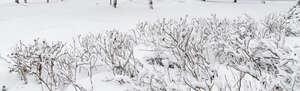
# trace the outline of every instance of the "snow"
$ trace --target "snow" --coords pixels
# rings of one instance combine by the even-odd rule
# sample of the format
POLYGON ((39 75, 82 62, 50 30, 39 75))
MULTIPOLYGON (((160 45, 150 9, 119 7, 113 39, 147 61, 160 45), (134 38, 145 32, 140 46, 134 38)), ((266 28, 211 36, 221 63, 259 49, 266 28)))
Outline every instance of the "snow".
POLYGON ((209 2, 202 2, 195 0, 176 2, 172 2, 172 0, 160 0, 156 2, 154 0, 154 10, 150 10, 146 4, 145 6, 146 0, 144 2, 140 1, 121 0, 118 9, 115 9, 109 6, 108 0, 91 0, 87 3, 86 0, 67 0, 64 2, 55 2, 48 4, 39 0, 33 0, 41 2, 32 2, 29 0, 29 4, 18 5, 11 3, 1 4, 0 9, 0 28, 1 26, 0 41, 4 43, 0 47, 0 53, 6 53, 14 44, 20 40, 26 41, 30 41, 34 38, 40 37, 44 39, 55 40, 70 40, 74 35, 89 32, 98 32, 107 29, 116 28, 123 31, 127 31, 140 21, 153 21, 163 17, 181 17, 186 15, 193 16, 210 16, 211 14, 215 14, 220 17, 230 18, 247 14, 254 17, 260 18, 270 13, 276 12, 287 11, 295 3, 290 1, 288 2, 268 2, 267 4, 255 3, 240 3, 236 4, 230 3, 221 3, 217 0, 209 2))
MULTIPOLYGON (((234 18, 246 14, 257 19, 260 19, 271 13, 284 13, 296 3, 292 0, 285 1, 277 0, 269 1, 265 4, 263 4, 258 0, 242 0, 236 4, 232 3, 232 0, 208 0, 208 2, 202 2, 199 0, 154 0, 154 10, 149 9, 147 0, 119 0, 119 5, 117 9, 113 8, 109 5, 109 0, 65 0, 64 2, 60 2, 60 0, 52 0, 50 4, 46 4, 46 0, 28 0, 29 4, 22 4, 18 5, 13 3, 13 0, 0 0, 0 50, 0 85, 7 85, 9 90, 7 91, 41 91, 40 86, 32 80, 28 85, 23 85, 23 82, 19 80, 16 74, 9 73, 8 64, 5 60, 7 54, 10 50, 20 40, 27 42, 29 42, 38 37, 42 39, 69 41, 76 35, 81 34, 99 32, 109 29, 115 28, 125 32, 135 27, 135 24, 142 21, 154 21, 158 19, 166 17, 169 18, 178 18, 186 15, 191 16, 195 16, 206 17, 215 14, 219 17, 224 18, 234 18)), ((117 84, 105 81, 109 75, 107 76, 105 72, 94 76, 95 87, 94 91, 106 90, 115 91, 123 91, 127 86, 120 86, 117 84)), ((296 37, 288 39, 288 43, 290 47, 295 49, 300 59, 300 39, 296 37)), ((82 78, 81 84, 88 86, 89 82, 88 78, 82 78)), ((74 90, 70 87, 64 91, 71 91, 74 90)))
MULTIPOLYGON (((113 78, 111 78, 112 76, 112 74, 107 72, 102 72, 104 73, 94 75, 94 80, 93 78, 94 84, 94 89, 92 90, 97 91, 102 91, 102 90, 106 91, 110 90, 108 91, 124 91, 126 89, 126 85, 121 86, 118 84, 111 82, 108 81, 113 78)), ((88 88, 92 85, 90 85, 90 81, 89 78, 83 78, 85 79, 80 79, 79 81, 81 86, 82 84, 83 86, 88 88)), ((74 90, 72 86, 70 86, 64 91, 72 91, 74 90)))

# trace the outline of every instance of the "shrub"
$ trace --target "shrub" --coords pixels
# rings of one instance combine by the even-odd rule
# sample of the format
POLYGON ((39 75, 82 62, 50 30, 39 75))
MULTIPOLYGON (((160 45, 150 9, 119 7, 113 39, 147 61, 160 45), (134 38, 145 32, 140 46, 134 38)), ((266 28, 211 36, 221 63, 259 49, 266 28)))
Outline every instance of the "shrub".
POLYGON ((299 58, 297 59, 294 51, 285 46, 285 39, 293 34, 292 29, 286 19, 282 15, 268 15, 264 20, 259 22, 246 15, 232 20, 218 18, 214 15, 208 18, 195 18, 185 17, 178 19, 162 19, 155 22, 141 22, 132 31, 133 35, 122 33, 116 30, 110 30, 103 33, 82 35, 77 36, 69 46, 61 42, 53 42, 51 43, 37 39, 31 44, 25 44, 21 42, 14 48, 9 56, 12 62, 11 72, 17 72, 22 80, 27 84, 27 75, 34 77, 51 91, 61 88, 67 85, 72 85, 76 90, 85 91, 94 89, 93 83, 93 75, 98 72, 99 67, 106 68, 114 74, 114 80, 121 84, 130 84, 135 86, 129 90, 148 90, 155 91, 159 90, 168 91, 186 91, 190 90, 201 91, 224 90, 265 90, 269 91, 278 90, 293 90, 300 86, 299 58), (144 55, 148 58, 142 59, 137 59, 134 53, 142 50, 136 50, 138 45, 142 45, 152 48, 151 51, 155 55, 144 55), (88 72, 87 76, 90 78, 91 87, 88 89, 78 84, 76 80, 78 74, 88 72))
MULTIPOLYGON (((220 73, 216 66, 225 66, 227 71, 234 69, 235 71, 233 76, 238 76, 237 85, 231 85, 234 83, 227 83, 229 85, 223 89, 230 89, 234 88, 240 91, 244 86, 241 86, 243 78, 247 75, 251 77, 263 85, 257 88, 264 90, 270 90, 274 88, 289 90, 294 89, 294 85, 290 86, 286 84, 295 83, 299 73, 295 68, 297 61, 292 50, 287 49, 284 46, 285 37, 289 35, 289 28, 283 17, 272 15, 268 15, 262 23, 260 23, 248 16, 239 17, 239 18, 231 21, 226 19, 220 19, 215 16, 208 18, 188 18, 186 17, 178 19, 166 19, 160 20, 154 23, 147 22, 143 22, 137 25, 137 28, 133 32, 137 40, 146 45, 166 51, 166 54, 172 54, 167 59, 176 59, 175 64, 179 64, 180 67, 179 72, 185 76, 177 76, 183 79, 175 81, 171 79, 151 78, 152 79, 158 79, 165 84, 172 83, 177 83, 176 86, 183 83, 190 88, 196 90, 206 90, 210 91, 215 87, 222 89, 223 88, 215 86, 216 82, 220 82, 220 73)), ((222 83, 226 83, 225 79, 222 83)))

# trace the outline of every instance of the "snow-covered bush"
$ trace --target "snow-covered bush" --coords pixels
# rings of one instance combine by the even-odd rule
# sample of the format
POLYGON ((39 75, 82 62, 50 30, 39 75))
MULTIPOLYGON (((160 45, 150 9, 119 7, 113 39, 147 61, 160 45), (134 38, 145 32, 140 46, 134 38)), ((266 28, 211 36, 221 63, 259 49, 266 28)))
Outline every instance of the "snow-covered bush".
POLYGON ((247 91, 251 90, 266 91, 291 91, 300 86, 300 71, 299 62, 293 50, 284 45, 286 37, 296 34, 290 26, 291 23, 283 16, 273 14, 265 17, 263 21, 257 21, 246 15, 232 20, 219 18, 214 15, 208 18, 195 18, 185 17, 178 19, 162 19, 155 22, 144 22, 137 24, 137 27, 132 30, 132 35, 123 33, 116 30, 112 30, 101 33, 82 35, 77 36, 70 45, 60 42, 54 42, 50 43, 46 41, 36 40, 31 44, 25 44, 21 42, 14 48, 9 56, 12 62, 11 72, 17 72, 23 80, 27 83, 28 76, 32 76, 44 85, 51 91, 62 89, 67 85, 72 85, 76 91, 92 91, 94 87, 93 75, 104 68, 109 70, 114 75, 113 80, 121 84, 129 84, 134 86, 128 90, 165 91, 221 91, 247 91), (142 55, 146 57, 138 60, 134 52, 141 52, 135 48, 141 45, 150 48, 153 55, 142 55), (90 79, 91 88, 80 86, 77 80, 78 74, 87 74, 90 79))
POLYGON ((299 6, 300 1, 298 1, 298 4, 293 6, 288 12, 287 16, 286 14, 286 19, 289 24, 290 28, 291 26, 292 32, 293 32, 295 36, 300 36, 300 26, 299 28, 300 22, 300 4, 299 6))
POLYGON ((32 76, 42 84, 46 86, 48 90, 53 91, 56 89, 61 88, 67 85, 72 83, 73 79, 74 72, 73 67, 75 67, 76 66, 72 64, 75 62, 71 60, 69 54, 65 49, 65 44, 61 42, 54 42, 50 43, 46 41, 42 41, 39 39, 35 39, 33 44, 24 44, 24 43, 20 41, 20 43, 14 48, 9 56, 11 58, 12 64, 11 68, 11 72, 16 72, 20 75, 22 80, 24 80, 26 84, 27 83, 28 75, 32 76))
MULTIPOLYGON (((88 64, 84 66, 81 66, 81 68, 87 69, 91 84, 93 86, 93 74, 97 71, 100 66, 109 69, 114 75, 115 80, 116 80, 121 84, 125 84, 127 79, 131 79, 136 78, 139 73, 140 68, 141 69, 142 65, 134 56, 134 47, 136 44, 134 41, 132 36, 118 31, 116 30, 111 30, 104 33, 81 35, 79 35, 74 41, 74 48, 73 46, 74 51, 72 52, 80 64, 88 64)), ((92 87, 91 87, 92 90, 94 88, 92 87)))
MULTIPOLYGON (((236 89, 239 91, 242 89, 247 89, 246 86, 242 86, 242 81, 246 74, 256 80, 256 82, 262 84, 259 88, 261 90, 281 89, 288 90, 294 89, 295 85, 291 85, 291 83, 298 84, 300 83, 295 79, 299 77, 299 71, 297 65, 296 65, 298 61, 293 53, 293 51, 283 46, 289 29, 286 24, 283 17, 271 15, 265 18, 261 24, 250 17, 246 16, 230 21, 226 19, 220 19, 215 16, 211 18, 181 18, 177 20, 175 19, 166 19, 160 20, 154 23, 144 22, 138 24, 136 29, 132 31, 139 42, 157 49, 165 51, 164 53, 169 54, 167 60, 179 65, 176 72, 171 75, 174 75, 177 80, 167 77, 164 80, 160 74, 156 74, 158 78, 155 75, 147 78, 150 79, 159 79, 160 83, 166 88, 165 84, 172 83, 176 85, 184 84, 189 88, 196 90, 202 90, 211 91, 213 88, 218 89, 236 89), (221 87, 216 85, 220 80, 220 71, 218 71, 217 66, 221 66, 230 67, 224 71, 228 71, 233 69, 236 71, 233 76, 238 76, 239 79, 234 83, 226 83, 228 87, 221 87), (179 74, 185 74, 180 76, 179 74)), ((170 74, 169 69, 159 73, 168 73, 170 74)), ((182 88, 177 88, 177 90, 182 90, 182 88)), ((153 90, 153 85, 151 87, 153 90)))
POLYGON ((9 56, 12 62, 11 72, 16 72, 20 75, 21 79, 27 83, 28 75, 32 76, 48 88, 48 90, 53 91, 57 89, 63 89, 66 85, 70 85, 74 86, 75 90, 85 91, 86 90, 93 90, 93 86, 89 89, 80 86, 76 80, 79 73, 87 72, 90 79, 91 85, 93 85, 93 78, 94 72, 97 72, 97 67, 103 66, 109 69, 113 72, 115 76, 125 76, 131 78, 135 78, 139 73, 139 69, 143 66, 135 58, 133 54, 133 50, 135 43, 130 35, 119 32, 114 30, 103 33, 83 35, 80 35, 74 39, 73 43, 66 47, 66 44, 59 42, 48 43, 47 41, 42 41, 38 39, 34 40, 34 44, 25 44, 21 42, 14 48, 9 56))
POLYGON ((108 31, 104 33, 94 34, 89 34, 85 36, 79 35, 81 36, 78 36, 77 40, 75 40, 79 46, 76 47, 77 51, 75 52, 80 53, 81 57, 77 58, 88 62, 92 62, 86 64, 99 65, 105 65, 111 69, 116 75, 125 75, 129 76, 134 77, 138 72, 136 67, 139 65, 138 61, 134 58, 133 51, 133 47, 135 44, 131 36, 120 32, 115 30, 111 30, 113 31, 108 31))
MULTIPOLYGON (((253 23, 246 18, 247 22, 243 22, 243 20, 239 22, 247 26, 243 26, 237 25, 241 27, 239 28, 233 29, 232 35, 229 40, 222 44, 226 46, 223 56, 227 58, 228 63, 226 64, 240 72, 251 76, 262 83, 265 87, 262 89, 269 90, 275 88, 279 89, 280 88, 287 90, 291 90, 291 87, 283 87, 286 86, 291 86, 291 82, 296 80, 288 79, 292 81, 287 83, 283 82, 281 78, 287 79, 284 77, 294 76, 300 72, 293 72, 298 70, 290 67, 296 67, 295 63, 297 62, 296 58, 292 50, 285 48, 283 45, 285 41, 286 31, 288 28, 283 26, 285 22, 277 20, 279 19, 272 16, 271 17, 267 17, 263 23, 261 28, 257 27, 257 24, 253 23), (282 85, 284 84, 290 84, 290 85, 282 85), (291 65, 285 65, 289 63, 291 65)), ((236 23, 231 25, 236 26, 236 23)))
MULTIPOLYGON (((178 84, 183 84, 181 83, 190 84, 189 80, 195 80, 206 85, 188 85, 195 90, 200 89, 207 89, 205 90, 211 89, 212 85, 212 81, 216 75, 215 70, 211 65, 213 65, 213 60, 209 59, 209 55, 208 51, 210 51, 207 45, 208 41, 208 36, 207 31, 203 31, 205 30, 204 26, 198 26, 199 21, 198 23, 197 19, 190 20, 186 17, 178 20, 172 20, 164 19, 155 23, 151 24, 143 23, 144 25, 138 27, 135 34, 142 34, 140 35, 136 35, 141 37, 141 41, 145 41, 151 43, 156 47, 167 52, 166 54, 172 54, 173 60, 180 70, 180 74, 190 74, 187 76, 182 76, 178 84)), ((167 81, 172 83, 172 80, 167 81)), ((171 67, 172 65, 166 66, 171 67)))

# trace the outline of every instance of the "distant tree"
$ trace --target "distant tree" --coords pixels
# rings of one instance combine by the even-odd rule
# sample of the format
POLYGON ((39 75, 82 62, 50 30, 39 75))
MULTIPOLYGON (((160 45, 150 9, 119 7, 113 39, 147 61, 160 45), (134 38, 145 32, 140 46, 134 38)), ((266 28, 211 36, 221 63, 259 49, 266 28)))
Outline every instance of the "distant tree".
MULTIPOLYGON (((15 3, 20 4, 20 1, 19 0, 15 0, 15 3)), ((46 0, 47 3, 50 3, 50 0, 46 0)), ((24 3, 27 3, 27 0, 24 0, 24 3)), ((63 1, 65 0, 61 0, 59 1, 63 1)))
POLYGON ((114 0, 113 3, 113 7, 116 8, 117 8, 117 0, 114 0))
MULTIPOLYGON (((15 0, 15 3, 19 4, 21 2, 19 0, 15 0)), ((27 3, 27 0, 24 0, 24 3, 27 3)))
POLYGON ((264 5, 266 2, 265 0, 261 0, 261 1, 264 5))
POLYGON ((153 4, 153 0, 149 0, 149 3, 150 9, 154 9, 153 4))
POLYGON ((7 91, 7 89, 5 85, 2 86, 2 91, 7 91))

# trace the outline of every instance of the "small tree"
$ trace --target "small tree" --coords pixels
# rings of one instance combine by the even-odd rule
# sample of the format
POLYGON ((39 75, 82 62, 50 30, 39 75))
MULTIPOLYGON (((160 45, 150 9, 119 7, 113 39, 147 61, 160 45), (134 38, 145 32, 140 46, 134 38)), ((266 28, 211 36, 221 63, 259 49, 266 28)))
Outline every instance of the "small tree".
POLYGON ((113 7, 116 8, 117 8, 117 0, 114 0, 113 3, 113 7))

